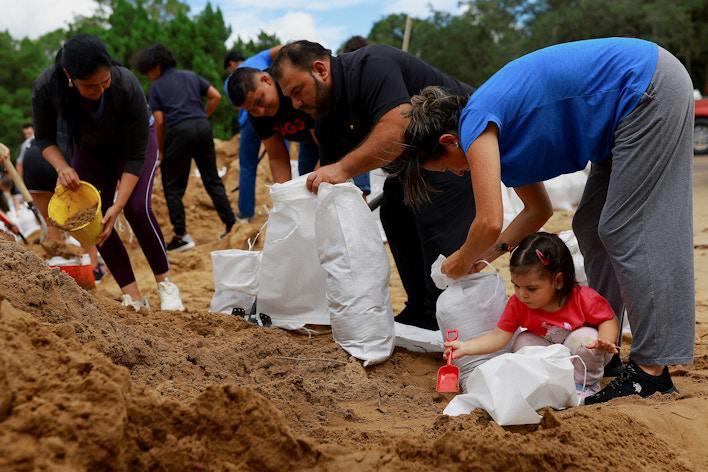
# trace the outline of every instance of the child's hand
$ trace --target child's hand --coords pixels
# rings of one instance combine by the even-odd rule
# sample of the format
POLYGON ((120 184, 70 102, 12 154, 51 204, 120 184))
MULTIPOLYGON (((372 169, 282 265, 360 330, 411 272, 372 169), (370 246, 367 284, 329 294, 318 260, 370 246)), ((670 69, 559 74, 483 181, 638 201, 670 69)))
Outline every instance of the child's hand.
POLYGON ((452 350, 452 358, 456 359, 465 355, 467 355, 464 348, 464 342, 457 340, 459 341, 450 341, 444 343, 445 350, 443 356, 446 360, 450 350, 452 350))
POLYGON ((596 349, 610 353, 619 354, 618 347, 613 342, 605 340, 599 338, 594 341, 584 346, 589 349, 596 349))

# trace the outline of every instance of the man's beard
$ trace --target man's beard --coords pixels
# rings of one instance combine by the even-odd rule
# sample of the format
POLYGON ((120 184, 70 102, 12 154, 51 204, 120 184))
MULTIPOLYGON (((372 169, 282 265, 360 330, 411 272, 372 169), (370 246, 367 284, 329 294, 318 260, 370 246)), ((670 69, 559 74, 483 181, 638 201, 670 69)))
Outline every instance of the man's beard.
POLYGON ((307 111, 315 118, 319 118, 328 114, 330 110, 331 90, 328 86, 318 80, 312 75, 315 85, 315 104, 311 112, 307 111))

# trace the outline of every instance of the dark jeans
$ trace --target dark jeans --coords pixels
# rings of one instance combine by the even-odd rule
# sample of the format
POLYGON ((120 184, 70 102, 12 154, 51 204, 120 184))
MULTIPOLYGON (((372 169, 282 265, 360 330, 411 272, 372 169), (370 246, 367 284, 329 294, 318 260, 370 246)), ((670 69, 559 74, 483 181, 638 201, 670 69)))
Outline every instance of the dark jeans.
POLYGON ((165 155, 161 164, 161 170, 164 193, 174 233, 181 236, 186 233, 185 211, 182 199, 187 188, 192 157, 196 163, 206 190, 210 197, 221 220, 225 225, 229 226, 235 224, 235 217, 226 194, 222 180, 218 175, 212 132, 208 119, 189 119, 168 128, 165 137, 165 155))
POLYGON ((440 254, 448 256, 460 248, 466 239, 468 231, 475 214, 475 208, 470 177, 468 173, 461 177, 450 173, 426 172, 429 182, 437 191, 430 194, 431 201, 413 209, 405 205, 403 198, 403 189, 399 179, 389 178, 384 183, 384 196, 381 206, 381 219, 395 263, 408 298, 405 309, 395 319, 401 323, 438 330, 437 321, 435 316, 437 299, 441 292, 434 284, 430 276, 431 265, 440 254))

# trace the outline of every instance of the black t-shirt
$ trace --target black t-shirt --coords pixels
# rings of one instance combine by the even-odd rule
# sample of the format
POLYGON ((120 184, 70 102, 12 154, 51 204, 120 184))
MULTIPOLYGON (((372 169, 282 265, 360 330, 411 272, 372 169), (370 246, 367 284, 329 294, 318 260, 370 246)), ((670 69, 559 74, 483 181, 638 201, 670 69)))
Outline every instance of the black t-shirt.
POLYGON ((194 72, 170 68, 151 84, 149 91, 149 105, 153 111, 162 111, 164 114, 165 126, 170 127, 188 119, 202 118, 206 120, 207 116, 201 101, 202 97, 206 95, 210 85, 208 81, 194 72))
MULTIPOLYGON (((149 111, 145 96, 138 80, 129 70, 121 66, 111 66, 111 85, 103 94, 96 113, 90 113, 82 110, 79 121, 73 133, 73 138, 79 146, 90 150, 92 154, 104 158, 124 161, 123 171, 139 176, 145 159, 149 133, 149 111)), ((58 86, 52 79, 55 66, 51 66, 40 75, 35 83, 32 99, 35 138, 40 149, 57 144, 57 121, 59 117, 59 93, 58 86)))
POLYGON ((265 140, 277 133, 285 139, 298 142, 309 141, 313 141, 312 135, 310 130, 314 127, 314 121, 308 114, 293 107, 291 99, 283 95, 281 88, 277 83, 275 83, 279 97, 279 109, 275 116, 269 116, 255 117, 249 114, 249 119, 260 139, 265 140))
POLYGON ((424 87, 434 85, 446 87, 453 92, 470 96, 474 89, 415 57, 398 49, 384 45, 371 45, 352 52, 331 58, 331 70, 333 83, 331 108, 329 112, 316 120, 315 127, 320 149, 320 160, 323 165, 336 162, 360 144, 371 131, 380 118, 390 110, 404 103, 410 103, 410 97, 419 93, 424 87))

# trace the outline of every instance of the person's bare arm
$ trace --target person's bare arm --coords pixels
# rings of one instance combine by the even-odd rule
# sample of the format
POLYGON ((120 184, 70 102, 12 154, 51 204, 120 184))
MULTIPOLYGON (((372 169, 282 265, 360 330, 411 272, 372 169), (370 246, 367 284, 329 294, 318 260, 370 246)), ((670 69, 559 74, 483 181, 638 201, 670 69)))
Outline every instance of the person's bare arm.
POLYGON ((221 100, 221 95, 215 87, 210 85, 207 91, 206 96, 206 103, 205 110, 207 117, 211 117, 211 116, 217 108, 221 100))
POLYGON ((609 320, 604 321, 598 325, 598 339, 587 345, 584 347, 591 349, 598 349, 607 352, 616 354, 620 353, 616 344, 615 344, 619 334, 619 323, 616 317, 614 317, 609 320))
POLYGON ((445 348, 444 357, 446 357, 450 349, 452 349, 452 355, 453 359, 468 355, 479 355, 491 353, 499 350, 505 346, 513 337, 513 333, 507 332, 495 326, 495 329, 476 338, 465 341, 457 341, 445 342, 445 348))
POLYGON ((153 115, 155 120, 155 129, 158 148, 158 160, 160 163, 164 156, 165 129, 164 112, 157 110, 159 111, 153 111, 153 115))
MULTIPOLYGON (((553 213, 552 205, 543 183, 539 182, 514 189, 524 204, 523 209, 500 235, 495 244, 482 254, 478 259, 491 262, 506 252, 502 247, 503 242, 510 248, 517 246, 526 236, 537 231, 546 223, 553 213)), ((481 270, 485 264, 475 264, 476 269, 481 270)))
POLYGON ((291 180, 292 177, 292 173, 290 165, 290 157, 282 136, 276 134, 262 141, 267 152, 274 183, 282 183, 291 180))
POLYGON ((283 45, 279 45, 274 47, 269 50, 269 53, 271 60, 275 58, 280 51, 282 49, 283 45))
POLYGON ((49 162, 58 174, 58 183, 67 188, 74 190, 80 185, 80 180, 78 175, 72 167, 68 164, 61 151, 56 145, 52 145, 45 148, 42 152, 43 157, 49 162))
POLYGON ((102 221, 104 227, 98 238, 97 245, 102 245, 112 232, 117 218, 127 203, 134 190, 139 180, 139 176, 129 173, 123 173, 118 184, 115 200, 112 206, 107 209, 102 221))
POLYGON ((346 155, 338 162, 320 167, 308 177, 307 185, 309 190, 316 192, 320 183, 327 182, 335 184, 343 182, 355 176, 383 166, 392 161, 400 155, 402 147, 403 134, 410 120, 402 115, 410 109, 410 104, 402 104, 390 110, 381 117, 364 141, 356 148, 346 155))

